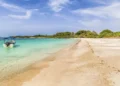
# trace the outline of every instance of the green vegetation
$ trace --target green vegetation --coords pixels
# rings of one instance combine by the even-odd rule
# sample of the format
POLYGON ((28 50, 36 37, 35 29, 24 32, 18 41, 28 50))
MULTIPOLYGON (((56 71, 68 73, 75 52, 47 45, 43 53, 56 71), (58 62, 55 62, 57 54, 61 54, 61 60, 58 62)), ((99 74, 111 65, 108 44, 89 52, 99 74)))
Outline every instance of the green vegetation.
POLYGON ((88 30, 80 30, 75 33, 73 32, 59 32, 55 34, 51 35, 42 35, 38 34, 40 35, 28 36, 14 36, 12 37, 19 38, 119 38, 120 36, 120 32, 114 32, 108 29, 106 29, 102 31, 98 34, 97 32, 88 30))
POLYGON ((85 38, 95 38, 99 35, 94 31, 85 30, 81 30, 77 32, 76 31, 76 35, 75 33, 76 37, 85 38))
POLYGON ((120 32, 114 32, 114 37, 120 37, 120 32))
POLYGON ((74 32, 61 32, 57 33, 54 35, 52 36, 55 38, 73 38, 74 36, 74 32))
POLYGON ((114 32, 110 31, 112 30, 107 29, 105 31, 104 29, 101 33, 100 31, 99 37, 101 38, 105 38, 114 37, 114 32))

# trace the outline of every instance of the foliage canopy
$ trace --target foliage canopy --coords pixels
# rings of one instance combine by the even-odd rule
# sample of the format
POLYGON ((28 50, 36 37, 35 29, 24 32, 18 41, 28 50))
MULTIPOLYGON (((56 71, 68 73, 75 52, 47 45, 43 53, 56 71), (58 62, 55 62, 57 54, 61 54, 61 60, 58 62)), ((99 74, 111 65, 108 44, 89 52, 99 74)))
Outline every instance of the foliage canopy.
POLYGON ((50 38, 107 38, 116 37, 120 37, 120 32, 114 32, 108 29, 106 29, 102 31, 98 34, 97 32, 88 30, 80 30, 75 33, 73 32, 59 32, 55 34, 51 35, 40 35, 40 34, 32 36, 14 36, 12 37, 21 38, 41 38, 45 37, 50 38))

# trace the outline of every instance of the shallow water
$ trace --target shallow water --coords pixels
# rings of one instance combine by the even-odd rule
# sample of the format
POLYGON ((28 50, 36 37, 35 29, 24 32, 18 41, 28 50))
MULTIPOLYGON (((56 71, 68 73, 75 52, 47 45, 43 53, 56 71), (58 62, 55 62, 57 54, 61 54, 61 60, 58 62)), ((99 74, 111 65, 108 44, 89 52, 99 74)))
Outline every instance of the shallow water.
POLYGON ((40 60, 59 50, 67 46, 76 42, 78 40, 74 39, 51 39, 43 38, 39 38, 37 39, 16 39, 16 47, 14 48, 10 48, 12 49, 5 48, 2 46, 3 42, 3 40, 0 41, 0 78, 6 77, 6 76, 14 73, 15 72, 21 71, 21 70, 35 62, 40 60))

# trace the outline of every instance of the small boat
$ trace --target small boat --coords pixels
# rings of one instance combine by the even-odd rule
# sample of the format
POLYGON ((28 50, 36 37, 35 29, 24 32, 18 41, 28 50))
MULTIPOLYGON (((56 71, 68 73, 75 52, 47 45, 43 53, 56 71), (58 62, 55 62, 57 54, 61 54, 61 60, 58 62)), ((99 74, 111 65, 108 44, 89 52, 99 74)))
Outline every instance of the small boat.
POLYGON ((16 42, 15 42, 14 38, 10 37, 8 38, 4 38, 4 42, 3 47, 8 48, 13 48, 14 47, 16 42))

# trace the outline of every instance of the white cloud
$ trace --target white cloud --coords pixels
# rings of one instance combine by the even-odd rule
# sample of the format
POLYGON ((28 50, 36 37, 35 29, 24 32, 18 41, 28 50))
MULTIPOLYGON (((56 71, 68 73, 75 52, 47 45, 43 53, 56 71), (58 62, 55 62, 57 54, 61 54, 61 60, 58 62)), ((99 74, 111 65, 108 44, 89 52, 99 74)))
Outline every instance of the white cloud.
POLYGON ((22 12, 26 10, 18 6, 11 4, 6 3, 2 1, 0 1, 0 6, 12 11, 22 11, 22 12))
POLYGON ((91 20, 89 19, 86 20, 80 20, 78 21, 79 23, 82 27, 82 28, 86 28, 90 30, 94 30, 99 32, 103 30, 104 29, 110 29, 114 31, 118 31, 120 27, 120 23, 119 25, 120 19, 111 19, 107 20, 95 19, 92 20, 91 18, 91 20))
POLYGON ((120 7, 120 3, 112 3, 112 4, 107 6, 103 6, 91 8, 83 9, 79 9, 72 12, 79 15, 84 15, 93 16, 105 18, 120 18, 120 13, 119 9, 120 7))
POLYGON ((115 2, 119 2, 119 0, 88 0, 88 1, 99 4, 107 5, 115 2))
POLYGON ((26 11, 26 14, 24 15, 12 15, 14 14, 8 15, 8 16, 12 18, 19 19, 29 19, 31 17, 32 13, 32 11, 28 11, 30 10, 26 11))
POLYGON ((78 22, 85 26, 93 27, 98 26, 100 26, 102 22, 102 21, 98 19, 95 19, 91 20, 79 20, 78 22))
POLYGON ((78 22, 81 26, 83 28, 87 28, 91 30, 95 30, 99 32, 104 29, 113 29, 115 31, 119 30, 120 26, 119 21, 120 23, 120 9, 119 11, 120 6, 120 2, 119 2, 116 0, 114 2, 111 0, 110 1, 108 4, 104 4, 104 6, 92 7, 91 8, 79 9, 72 11, 72 13, 79 16, 78 19, 79 19, 78 22))
POLYGON ((70 3, 70 0, 49 0, 49 3, 48 4, 53 11, 58 12, 62 10, 66 4, 70 3))
POLYGON ((18 6, 11 4, 6 3, 2 1, 0 1, 0 6, 9 10, 13 12, 14 12, 14 14, 8 14, 8 18, 9 17, 17 19, 29 19, 32 15, 33 11, 38 11, 38 9, 36 9, 28 10, 18 6), (16 15, 15 13, 25 13, 25 15, 16 15))

